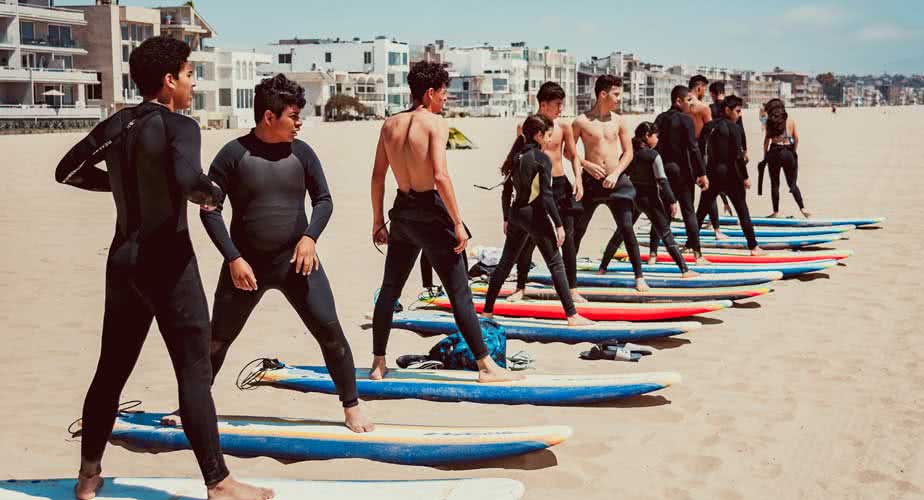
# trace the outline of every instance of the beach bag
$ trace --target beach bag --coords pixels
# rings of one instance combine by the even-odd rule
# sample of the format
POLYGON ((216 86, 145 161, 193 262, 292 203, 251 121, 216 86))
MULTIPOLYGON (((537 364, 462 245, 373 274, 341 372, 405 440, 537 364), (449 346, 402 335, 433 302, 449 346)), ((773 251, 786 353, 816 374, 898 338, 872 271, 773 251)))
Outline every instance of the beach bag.
MULTIPOLYGON (((474 355, 461 333, 457 332, 439 341, 430 351, 427 358, 431 360, 441 362, 444 369, 466 370, 477 371, 478 367, 474 355)), ((506 335, 503 327, 494 321, 486 318, 479 318, 483 338, 490 357, 502 368, 506 368, 507 364, 506 355, 506 335)))

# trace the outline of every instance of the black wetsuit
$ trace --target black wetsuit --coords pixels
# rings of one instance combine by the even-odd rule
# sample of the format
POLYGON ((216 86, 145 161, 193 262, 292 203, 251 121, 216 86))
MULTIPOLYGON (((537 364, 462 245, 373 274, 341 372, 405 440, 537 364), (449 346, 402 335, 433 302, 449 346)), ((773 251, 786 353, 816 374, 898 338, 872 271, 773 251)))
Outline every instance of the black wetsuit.
POLYGON ((464 252, 457 254, 454 250, 457 244, 453 222, 444 203, 436 190, 418 192, 413 190, 406 193, 398 190, 393 207, 388 213, 391 222, 385 266, 382 284, 375 306, 373 320, 373 353, 377 356, 385 356, 391 328, 395 302, 399 297, 421 250, 435 270, 450 301, 456 324, 471 350, 476 360, 484 358, 488 353, 482 337, 479 321, 474 309, 467 271, 467 260, 464 252))
MULTIPOLYGON (((554 176, 552 180, 552 191, 562 222, 565 233, 565 238, 561 247, 561 251, 569 286, 572 290, 577 287, 576 250, 574 238, 574 208, 575 204, 573 191, 573 187, 566 176, 554 176)), ((525 288, 532 259, 537 244, 529 237, 517 261, 517 289, 525 288)))
POLYGON ((200 162, 201 135, 198 123, 151 101, 135 107, 123 109, 95 127, 91 133, 68 152, 55 171, 57 181, 92 191, 112 191, 118 221, 107 259, 105 304, 100 359, 83 407, 81 454, 88 461, 100 461, 116 417, 120 394, 136 363, 151 324, 156 319, 175 370, 179 391, 179 406, 185 432, 207 485, 218 483, 229 475, 220 449, 215 408, 210 390, 212 371, 209 355, 210 330, 207 303, 187 225, 187 203, 216 205, 224 195, 202 172, 200 162), (93 166, 105 159, 107 171, 93 166), (107 148, 106 142, 116 138, 107 148))
POLYGON ((801 191, 797 185, 798 173, 798 157, 791 138, 784 129, 783 137, 789 138, 789 144, 771 143, 765 158, 769 167, 769 173, 771 184, 771 195, 774 213, 779 212, 780 196, 779 192, 780 182, 780 170, 784 173, 789 190, 800 209, 805 209, 801 191))
MULTIPOLYGON (((693 202, 696 179, 705 175, 705 164, 695 136, 693 119, 674 107, 656 117, 656 121, 659 131, 659 142, 657 148, 665 165, 665 170, 673 193, 679 203, 687 235, 686 247, 695 251, 700 251, 699 227, 696 223, 696 215, 693 202)), ((656 251, 656 241, 652 241, 651 250, 656 251)))
MULTIPOLYGON (((721 226, 720 221, 720 216, 717 203, 714 203, 709 212, 709 217, 714 230, 719 231, 721 226)), ((723 118, 724 112, 724 106, 719 103, 714 102, 709 105, 712 115, 713 122, 723 118)), ((742 117, 739 117, 736 123, 741 129, 742 150, 747 151, 747 146, 746 133, 744 129, 742 117)), ((730 205, 727 195, 723 191, 720 195, 726 207, 730 205)), ((701 134, 700 141, 700 149, 705 155, 706 149, 704 139, 701 134)))
POLYGON ((503 284, 522 252, 527 241, 530 237, 540 251, 550 271, 556 291, 568 316, 574 316, 576 312, 561 256, 557 246, 556 228, 564 227, 552 190, 551 161, 536 143, 530 141, 515 160, 514 168, 504 184, 502 196, 502 207, 504 219, 508 224, 506 239, 499 263, 492 274, 484 306, 484 313, 492 313, 494 304, 503 284), (511 202, 513 191, 516 197, 511 202))
MULTIPOLYGON (((688 267, 671 232, 669 211, 664 210, 676 201, 663 168, 663 164, 657 151, 649 148, 634 151, 633 159, 627 170, 630 179, 636 190, 635 205, 636 209, 633 216, 633 225, 642 212, 646 214, 652 226, 652 232, 665 243, 669 253, 682 272, 688 272, 688 267)), ((623 240, 622 235, 617 232, 611 238, 605 250, 599 269, 605 271, 623 240)), ((656 254, 656 249, 652 251, 656 254)))
POLYGON ((734 206, 741 226, 747 240, 750 250, 758 246, 746 201, 746 192, 743 183, 748 177, 746 165, 743 161, 743 153, 740 127, 726 118, 712 122, 712 129, 708 136, 708 156, 707 171, 710 181, 709 189, 702 192, 697 212, 697 223, 702 223, 720 193, 726 193, 734 206))
POLYGON ((222 216, 222 204, 213 212, 199 212, 208 234, 225 259, 216 289, 212 319, 212 366, 216 376, 231 344, 241 332, 249 316, 268 289, 280 290, 320 345, 324 360, 344 407, 356 406, 358 400, 353 357, 336 312, 333 294, 322 265, 307 276, 296 272, 291 260, 295 247, 304 235, 317 241, 330 219, 333 205, 321 164, 311 147, 299 140, 271 144, 263 142, 253 132, 230 142, 216 156, 209 169, 209 177, 227 193, 233 209, 230 235, 222 216), (256 291, 241 290, 234 285, 228 264, 241 256, 253 269, 257 284, 256 291), (312 209, 310 223, 305 212, 305 192, 311 197, 312 209))

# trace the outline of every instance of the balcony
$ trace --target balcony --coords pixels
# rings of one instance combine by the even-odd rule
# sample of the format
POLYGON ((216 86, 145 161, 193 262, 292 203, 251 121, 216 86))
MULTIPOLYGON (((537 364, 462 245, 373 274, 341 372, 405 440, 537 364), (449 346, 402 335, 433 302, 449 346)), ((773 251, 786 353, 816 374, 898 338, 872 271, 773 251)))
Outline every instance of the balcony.
POLYGON ((32 49, 42 49, 54 52, 86 55, 87 51, 83 49, 77 41, 70 39, 44 38, 21 38, 20 42, 23 48, 32 49))
POLYGON ((31 81, 45 83, 80 84, 94 84, 99 83, 95 72, 67 69, 37 68, 22 68, 0 67, 0 81, 11 81, 24 82, 31 81))
POLYGON ((362 102, 385 102, 385 93, 357 93, 355 95, 358 100, 362 102))
POLYGON ((82 11, 55 7, 41 7, 21 4, 17 5, 4 2, 0 2, 0 16, 14 16, 18 15, 22 20, 32 21, 49 22, 60 24, 79 25, 87 25, 84 15, 82 11))
POLYGON ((31 105, 0 105, 0 119, 22 119, 45 118, 97 119, 101 119, 102 114, 100 107, 75 106, 71 105, 56 107, 41 105, 29 106, 31 105))

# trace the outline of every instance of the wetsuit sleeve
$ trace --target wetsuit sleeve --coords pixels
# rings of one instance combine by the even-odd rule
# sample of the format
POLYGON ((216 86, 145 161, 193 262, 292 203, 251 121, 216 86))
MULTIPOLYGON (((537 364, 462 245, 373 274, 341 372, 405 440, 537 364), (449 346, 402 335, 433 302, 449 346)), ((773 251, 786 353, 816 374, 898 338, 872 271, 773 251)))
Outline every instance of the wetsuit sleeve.
POLYGON ((664 167, 663 162, 660 155, 655 155, 653 163, 654 175, 660 187, 660 192, 663 200, 669 204, 673 204, 677 201, 672 192, 664 167))
POLYGON ((508 176, 504 182, 501 196, 502 212, 503 220, 506 222, 509 218, 511 203, 513 192, 513 185, 512 176, 508 176))
POLYGON ((55 176, 57 182, 70 185, 90 191, 105 192, 111 191, 109 179, 107 171, 94 166, 105 158, 106 148, 99 147, 106 143, 105 131, 108 120, 99 124, 83 139, 70 149, 57 165, 55 176))
MULTIPOLYGON (((200 210, 200 218, 209 237, 227 262, 231 262, 242 255, 234 244, 229 233, 222 214, 224 198, 223 196, 216 206, 215 210, 211 212, 200 210)), ((222 149, 215 158, 210 166, 208 175, 209 179, 219 186, 223 192, 230 193, 232 183, 231 178, 234 174, 236 164, 241 155, 235 153, 228 145, 222 149)))
POLYGON ((705 168, 705 163, 696 138, 692 119, 684 116, 680 118, 686 138, 688 151, 691 157, 692 166, 694 178, 697 178, 706 175, 705 168))
POLYGON ((732 148, 730 159, 738 171, 740 179, 744 180, 748 179, 747 165, 744 160, 743 151, 744 151, 743 147, 744 135, 741 127, 737 124, 731 124, 729 132, 730 138, 730 148, 732 148))
POLYGON ((557 206, 552 189, 552 181, 551 172, 552 166, 551 161, 547 156, 543 155, 540 159, 540 167, 538 172, 542 202, 546 211, 552 220, 556 228, 563 225, 557 206))
POLYGON ((304 233, 308 237, 317 242, 330 220, 333 209, 332 197, 319 159, 313 150, 306 144, 300 143, 296 153, 303 165, 305 172, 305 184, 312 203, 312 211, 309 224, 304 233))
POLYGON ((741 145, 743 150, 747 152, 747 139, 745 130, 743 125, 743 121, 740 116, 736 124, 739 126, 741 137, 741 145))
POLYGON ((168 120, 165 124, 167 131, 169 153, 173 161, 173 175, 185 198, 190 202, 201 205, 210 205, 214 206, 221 202, 224 194, 203 172, 201 166, 201 132, 197 123, 193 120, 183 116, 178 115, 176 120, 168 120))

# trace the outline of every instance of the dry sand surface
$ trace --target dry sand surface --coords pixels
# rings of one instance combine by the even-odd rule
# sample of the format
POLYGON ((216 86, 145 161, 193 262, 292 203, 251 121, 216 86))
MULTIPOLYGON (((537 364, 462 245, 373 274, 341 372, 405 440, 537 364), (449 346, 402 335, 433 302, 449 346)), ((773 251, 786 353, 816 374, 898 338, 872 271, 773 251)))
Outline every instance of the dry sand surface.
MULTIPOLYGON (((524 481, 529 499, 595 498, 921 498, 924 494, 924 338, 918 330, 923 321, 920 199, 924 188, 924 109, 885 109, 793 110, 802 134, 800 184, 809 207, 820 216, 883 215, 890 218, 883 229, 856 231, 835 247, 857 251, 845 264, 803 281, 781 282, 772 295, 706 317, 707 326, 694 334, 654 344, 658 352, 637 364, 577 359, 584 346, 509 343, 510 352, 526 349, 537 357, 539 373, 577 373, 675 371, 684 376, 682 385, 605 407, 559 408, 435 403, 410 400, 363 403, 378 423, 469 425, 567 424, 574 427, 574 437, 549 451, 473 469, 444 470, 347 460, 282 465, 270 459, 228 459, 235 475, 319 479, 405 479, 496 476, 524 481)), ((0 384, 2 478, 62 477, 75 475, 80 443, 67 437, 64 427, 77 416, 97 360, 103 304, 103 275, 107 247, 113 233, 114 211, 111 196, 58 185, 53 180, 54 165, 81 134, 0 136, 7 186, 0 202, 0 274, 6 279, 0 308, 1 364, 7 371, 0 384)), ((318 247, 334 288, 339 312, 359 367, 371 363, 371 332, 363 327, 385 262, 370 241, 369 176, 380 122, 321 125, 304 129, 301 135, 321 157, 334 196, 335 214, 318 247)), ((269 293, 257 309, 229 355, 213 392, 222 413, 341 419, 337 398, 266 389, 240 393, 232 384, 240 366, 264 355, 302 364, 321 364, 318 347, 279 293, 269 293)), ((488 185, 498 182, 497 167, 511 144, 513 119, 469 119, 452 121, 481 148, 449 152, 449 162, 464 216, 475 236, 472 244, 501 245, 498 193, 472 189, 473 182, 488 185)), ((122 399, 142 399, 147 411, 168 411, 176 406, 175 382, 162 340, 153 331, 122 399)), ((104 465, 108 475, 196 476, 198 470, 190 451, 155 456, 109 447, 104 465)), ((190 206, 190 223, 209 300, 222 262, 190 206)), ((397 330, 391 336, 390 355, 426 352, 435 341, 397 330)), ((612 218, 599 210, 581 254, 594 255, 611 235, 612 218)), ((219 148, 242 131, 204 132, 202 160, 206 167, 219 148)), ((745 116, 753 151, 760 142, 758 118, 750 112, 745 116)), ((770 213, 769 196, 749 195, 753 214, 770 213)), ((415 271, 404 297, 406 302, 418 291, 419 277, 415 271)), ((783 191, 783 212, 796 213, 793 198, 783 191)), ((632 128, 641 117, 627 118, 632 128)))

